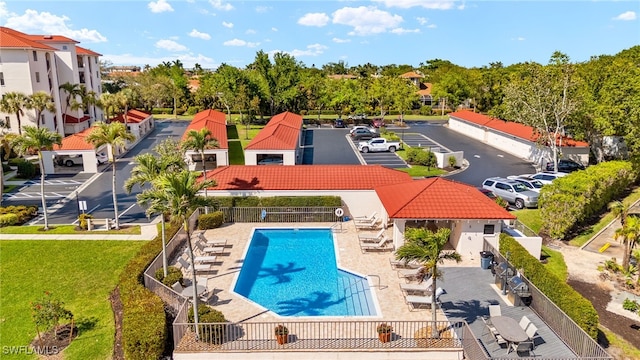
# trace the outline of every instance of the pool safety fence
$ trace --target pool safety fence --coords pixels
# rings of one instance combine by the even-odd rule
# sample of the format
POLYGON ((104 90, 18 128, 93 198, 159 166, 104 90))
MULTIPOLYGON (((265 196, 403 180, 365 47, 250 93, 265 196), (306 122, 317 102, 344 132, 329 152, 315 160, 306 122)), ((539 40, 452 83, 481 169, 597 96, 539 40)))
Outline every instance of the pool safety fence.
POLYGON ((206 351, 212 352, 243 351, 257 352, 261 351, 306 350, 332 351, 341 350, 394 349, 434 349, 462 352, 462 341, 458 335, 463 333, 460 329, 468 325, 464 322, 452 323, 445 321, 436 322, 436 335, 432 335, 434 327, 432 321, 388 321, 384 320, 368 321, 349 320, 345 321, 287 321, 277 322, 217 323, 199 324, 200 340, 195 339, 194 324, 173 322, 174 335, 181 335, 176 342, 176 352, 206 351), (276 328, 282 336, 278 340, 276 328), (387 333, 382 329, 391 329, 387 333))
POLYGON ((224 222, 259 222, 334 222, 342 219, 335 215, 337 207, 224 207, 219 209, 224 213, 224 222))

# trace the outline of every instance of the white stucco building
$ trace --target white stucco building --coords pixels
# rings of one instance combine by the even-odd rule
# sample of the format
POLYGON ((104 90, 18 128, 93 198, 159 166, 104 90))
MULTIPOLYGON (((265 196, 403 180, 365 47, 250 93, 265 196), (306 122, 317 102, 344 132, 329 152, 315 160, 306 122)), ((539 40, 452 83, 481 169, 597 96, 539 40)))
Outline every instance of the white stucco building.
MULTIPOLYGON (((40 119, 36 119, 36 110, 23 109, 24 115, 20 116, 20 126, 37 126, 46 127, 63 135, 77 132, 87 128, 95 121, 104 120, 104 115, 101 109, 91 104, 85 109, 73 110, 66 105, 68 92, 59 88, 68 82, 79 90, 83 87, 86 93, 93 92, 98 99, 101 94, 101 77, 99 69, 99 54, 79 46, 77 41, 58 35, 30 35, 5 27, 0 27, 0 96, 13 92, 17 92, 29 96, 37 92, 44 92, 52 96, 55 107, 55 112, 44 111, 40 119)), ((11 132, 19 132, 18 118, 15 113, 0 113, 0 119, 11 132)), ((76 100, 81 103, 81 98, 77 95, 76 100)))
MULTIPOLYGON (((210 137, 217 140, 218 146, 213 148, 204 149, 205 164, 205 168, 210 170, 220 166, 224 166, 229 165, 229 149, 226 124, 226 115, 222 112, 210 109, 202 111, 196 114, 184 133, 182 139, 184 141, 191 130, 199 131, 204 128, 208 129, 211 133, 210 137)), ((185 160, 190 171, 202 170, 202 162, 201 155, 198 151, 190 150, 185 151, 185 160)))
POLYGON ((303 122, 302 116, 289 112, 285 112, 273 116, 267 124, 250 142, 245 148, 245 165, 260 165, 268 162, 270 164, 293 165, 300 164, 302 160, 302 154, 303 148, 301 147, 303 132, 302 128, 303 122))

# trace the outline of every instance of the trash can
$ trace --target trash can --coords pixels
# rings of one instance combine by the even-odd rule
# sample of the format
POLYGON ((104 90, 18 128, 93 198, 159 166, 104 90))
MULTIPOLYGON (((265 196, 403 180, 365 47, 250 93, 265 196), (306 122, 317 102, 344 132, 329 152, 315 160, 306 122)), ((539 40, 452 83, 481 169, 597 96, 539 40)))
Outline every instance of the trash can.
POLYGON ((480 252, 481 260, 481 268, 484 269, 490 269, 494 258, 494 254, 492 252, 488 251, 482 251, 480 252))

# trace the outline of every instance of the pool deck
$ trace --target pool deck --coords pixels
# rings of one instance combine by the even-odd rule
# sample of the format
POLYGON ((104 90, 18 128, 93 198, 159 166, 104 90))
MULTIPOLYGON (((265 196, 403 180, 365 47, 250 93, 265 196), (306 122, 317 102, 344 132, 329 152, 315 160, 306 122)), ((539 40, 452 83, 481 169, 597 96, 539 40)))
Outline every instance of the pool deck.
MULTIPOLYGON (((211 274, 207 284, 208 289, 215 288, 216 297, 210 302, 217 310, 221 311, 230 322, 256 321, 261 322, 282 320, 279 316, 232 292, 234 280, 241 268, 246 247, 249 241, 253 228, 288 227, 319 227, 330 228, 334 223, 314 223, 310 224, 292 223, 235 223, 223 225, 219 228, 205 231, 205 237, 210 240, 227 239, 227 246, 223 254, 218 256, 217 271, 211 274)), ((338 247, 338 264, 341 268, 362 275, 376 275, 381 280, 378 288, 377 277, 372 277, 372 290, 382 313, 375 317, 357 317, 363 320, 381 318, 399 320, 415 320, 417 316, 427 320, 431 318, 431 309, 410 310, 398 285, 405 282, 390 265, 390 260, 395 259, 392 251, 371 251, 363 254, 360 248, 358 237, 359 233, 374 233, 370 231, 357 230, 352 222, 346 222, 334 232, 338 247)), ((474 266, 479 268, 479 259, 465 259, 455 266, 474 266)), ((316 320, 352 320, 354 317, 320 317, 316 320)), ((442 310, 437 310, 440 314, 439 318, 445 320, 442 310)), ((301 319, 313 321, 313 318, 306 317, 301 319)), ((391 228, 387 235, 391 236, 391 228)), ((448 263, 443 266, 454 265, 448 263)))

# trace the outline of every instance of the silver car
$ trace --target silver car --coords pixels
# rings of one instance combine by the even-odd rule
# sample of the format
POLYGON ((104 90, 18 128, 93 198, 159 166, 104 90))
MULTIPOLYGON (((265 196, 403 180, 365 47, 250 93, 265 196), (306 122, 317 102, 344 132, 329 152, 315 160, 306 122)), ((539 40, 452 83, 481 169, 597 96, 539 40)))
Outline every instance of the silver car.
POLYGON ((495 195, 500 197, 509 203, 514 205, 518 209, 522 209, 526 207, 537 208, 539 193, 530 190, 523 184, 517 181, 504 178, 495 177, 487 179, 483 182, 482 187, 492 191, 495 195))

